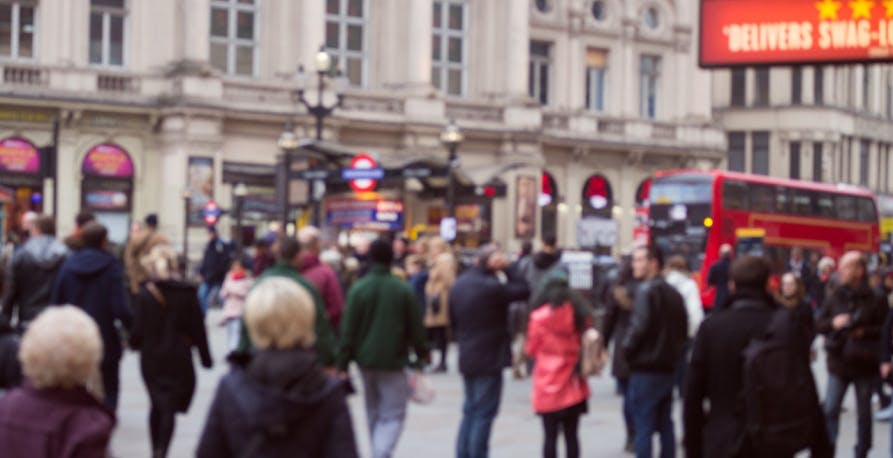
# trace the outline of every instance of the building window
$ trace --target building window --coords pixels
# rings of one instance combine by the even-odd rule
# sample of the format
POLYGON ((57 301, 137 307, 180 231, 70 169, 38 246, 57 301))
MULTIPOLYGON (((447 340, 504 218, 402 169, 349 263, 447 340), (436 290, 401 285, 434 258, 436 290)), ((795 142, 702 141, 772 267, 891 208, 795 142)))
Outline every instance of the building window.
POLYGON ((365 67, 365 15, 364 0, 327 0, 326 9, 326 36, 325 43, 326 51, 332 56, 334 66, 344 72, 351 85, 360 87, 364 85, 365 67))
POLYGON ((791 103, 794 105, 798 105, 802 103, 802 67, 798 66, 792 67, 791 94, 791 103))
POLYGON ((744 106, 746 102, 746 68, 735 68, 731 70, 731 106, 744 106))
POLYGON ((644 118, 651 119, 656 119, 658 90, 660 74, 660 57, 651 55, 642 55, 640 58, 640 116, 644 118))
POLYGON ((752 132, 752 159, 751 172, 756 174, 769 175, 769 132, 765 131, 752 132))
POLYGON ((792 179, 800 179, 801 176, 800 172, 801 164, 801 146, 799 142, 791 142, 789 146, 789 177, 792 179))
POLYGON ((545 13, 551 10, 551 1, 547 0, 534 0, 535 5, 538 11, 542 13, 545 13))
POLYGON ((756 85, 755 89, 754 106, 765 106, 769 104, 769 93, 770 79, 769 68, 763 67, 755 69, 755 81, 756 85))
POLYGON ((738 172, 746 172, 746 166, 745 158, 746 150, 746 136, 745 132, 728 132, 728 143, 729 147, 728 154, 728 170, 738 172))
POLYGON ((658 28, 660 24, 660 20, 659 13, 657 9, 653 7, 650 7, 645 10, 643 17, 643 22, 648 28, 653 30, 658 28))
POLYGON ((210 62, 213 66, 228 74, 244 76, 252 76, 256 74, 257 14, 256 0, 211 0, 210 62))
POLYGON ((869 67, 865 65, 862 65, 862 107, 864 111, 870 111, 869 92, 870 94, 870 76, 869 67))
POLYGON ((530 46, 529 79, 528 83, 529 95, 543 105, 547 105, 549 101, 549 82, 550 64, 551 44, 547 42, 537 41, 531 41, 530 46))
POLYGON ((817 142, 813 144, 812 167, 812 179, 815 181, 823 181, 823 144, 817 142))
POLYGON ((434 1, 433 6, 432 76, 432 84, 448 95, 461 96, 465 94, 466 64, 466 39, 467 19, 465 3, 460 1, 434 1))
POLYGON ((605 20, 606 16, 606 9, 607 7, 604 1, 600 0, 596 0, 592 2, 591 11, 592 15, 595 20, 600 22, 605 20))
POLYGON ((824 68, 820 66, 814 66, 814 72, 813 99, 815 105, 822 105, 824 102, 824 68))
POLYGON ((587 65, 585 77, 586 79, 586 106, 588 110, 593 111, 600 112, 604 111, 605 82, 607 62, 607 51, 599 49, 593 49, 591 48, 587 50, 587 65))
POLYGON ((869 174, 869 151, 870 143, 868 139, 863 139, 860 143, 860 155, 859 162, 860 172, 859 183, 863 186, 868 186, 869 174))
POLYGON ((888 81, 886 85, 886 107, 885 105, 887 119, 893 118, 893 83, 888 81))
POLYGON ((89 62, 92 64, 112 66, 124 66, 125 21, 126 15, 125 0, 91 0, 89 28, 89 62))
POLYGON ((35 39, 35 7, 32 1, 13 1, 0 3, 0 56, 14 59, 18 58, 27 59, 34 57, 35 39))

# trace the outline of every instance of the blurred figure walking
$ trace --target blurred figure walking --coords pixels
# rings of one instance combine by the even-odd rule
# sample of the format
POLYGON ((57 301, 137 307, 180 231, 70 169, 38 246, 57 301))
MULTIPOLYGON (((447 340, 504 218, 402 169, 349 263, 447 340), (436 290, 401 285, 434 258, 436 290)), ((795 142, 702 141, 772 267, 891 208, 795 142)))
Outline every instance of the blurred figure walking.
POLYGON ((424 324, 427 329, 429 342, 440 352, 440 362, 435 369, 436 372, 447 372, 447 355, 450 337, 449 333, 450 319, 450 290, 456 281, 457 265, 456 260, 451 251, 449 244, 440 237, 429 240, 430 259, 430 266, 428 270, 428 279, 425 285, 425 307, 424 324))

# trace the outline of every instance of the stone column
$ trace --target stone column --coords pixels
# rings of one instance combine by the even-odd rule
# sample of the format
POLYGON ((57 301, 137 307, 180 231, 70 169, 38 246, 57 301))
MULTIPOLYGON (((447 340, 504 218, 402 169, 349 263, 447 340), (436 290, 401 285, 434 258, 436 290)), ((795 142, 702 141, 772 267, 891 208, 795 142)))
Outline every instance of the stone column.
POLYGON ((180 29, 180 34, 183 38, 180 44, 180 59, 189 62, 208 62, 210 49, 209 41, 210 35, 210 0, 178 0, 177 8, 178 18, 177 25, 180 29))

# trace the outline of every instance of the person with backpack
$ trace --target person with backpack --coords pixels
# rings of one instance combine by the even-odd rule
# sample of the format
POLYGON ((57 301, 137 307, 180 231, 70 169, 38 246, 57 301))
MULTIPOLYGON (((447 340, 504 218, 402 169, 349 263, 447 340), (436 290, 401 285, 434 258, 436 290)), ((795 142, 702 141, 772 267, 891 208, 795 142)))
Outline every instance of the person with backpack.
MULTIPOLYGON (((751 343, 765 335, 774 316, 780 311, 768 293, 770 266, 765 259, 753 256, 742 256, 731 265, 730 274, 733 290, 728 302, 729 308, 704 321, 695 337, 683 401, 684 445, 687 458, 715 458, 758 456, 792 456, 793 454, 765 452, 757 437, 748 436, 750 414, 756 414, 748 401, 755 393, 746 389, 749 374, 746 365, 745 350, 751 343), (709 401, 709 412, 704 409, 704 400, 709 401)), ((789 365, 800 370, 797 377, 782 377, 777 374, 791 374, 784 369, 766 364, 771 377, 783 383, 781 393, 773 396, 767 412, 774 412, 778 409, 789 409, 792 415, 800 417, 809 436, 805 440, 814 457, 831 456, 830 444, 824 431, 823 418, 809 364, 809 349, 803 329, 788 310, 783 311, 796 332, 793 343, 783 342, 783 348, 789 349, 795 359, 789 365), (791 396, 785 387, 803 395, 791 396), (803 400, 804 407, 798 407, 798 401, 803 400)), ((785 431, 788 439, 795 441, 803 439, 795 432, 785 431)), ((772 424, 765 420, 757 426, 768 427, 772 424)))
POLYGON ((839 285, 827 298, 816 321, 816 330, 825 336, 825 346, 829 376, 824 407, 828 431, 832 444, 836 444, 842 402, 850 383, 855 386, 858 426, 857 442, 855 448, 855 457, 860 458, 867 456, 872 443, 871 397, 876 385, 881 331, 888 309, 885 298, 874 292, 868 284, 866 259, 861 252, 851 251, 842 256, 839 265, 839 285))
POLYGON ((525 353, 539 362, 533 372, 532 404, 534 411, 542 417, 544 433, 543 457, 548 458, 557 457, 557 441, 559 433, 563 433, 567 458, 576 458, 580 456, 580 448, 577 434, 580 416, 587 411, 587 401, 590 395, 589 387, 579 368, 582 334, 590 324, 587 309, 574 298, 569 287, 567 274, 562 271, 557 271, 545 276, 542 296, 545 302, 531 313, 528 327, 525 353))
POLYGON ((687 313, 682 296, 660 276, 663 265, 663 255, 656 246, 638 247, 634 252, 632 264, 634 276, 642 281, 636 294, 628 332, 622 345, 631 371, 628 389, 633 415, 635 435, 634 441, 636 456, 640 458, 650 458, 652 454, 652 437, 656 431, 660 434, 661 458, 674 458, 676 450, 676 441, 671 413, 672 407, 672 393, 675 382, 675 371, 681 360, 685 343, 688 337, 688 322, 687 313))

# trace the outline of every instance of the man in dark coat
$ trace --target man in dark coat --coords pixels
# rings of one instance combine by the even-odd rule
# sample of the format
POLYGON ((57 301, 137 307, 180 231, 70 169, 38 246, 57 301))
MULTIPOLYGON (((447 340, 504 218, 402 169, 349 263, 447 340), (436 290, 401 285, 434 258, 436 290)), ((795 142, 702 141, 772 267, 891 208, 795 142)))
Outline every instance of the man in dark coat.
POLYGON ((15 330, 2 315, 0 317, 0 390, 6 390, 18 386, 21 382, 22 377, 20 364, 18 359, 19 341, 19 337, 15 330))
POLYGON ((231 266, 233 254, 233 246, 219 238, 217 231, 214 226, 209 226, 209 240, 205 248, 202 261, 199 268, 202 282, 199 293, 203 313, 206 313, 209 308, 217 303, 217 299, 220 289, 231 266))
POLYGON ((637 457, 652 457, 652 438, 655 432, 660 433, 661 457, 674 457, 676 446, 674 429, 671 413, 673 388, 675 384, 675 373, 688 337, 688 319, 684 301, 680 294, 660 276, 663 266, 663 254, 654 246, 636 248, 632 262, 634 278, 643 280, 637 291, 628 331, 622 348, 630 368, 630 375, 628 392, 633 414, 635 435, 634 444, 637 457))
POLYGON ((476 266, 468 269, 455 281, 450 293, 450 320, 459 349, 459 368, 463 376, 465 397, 462 421, 457 442, 457 454, 459 458, 486 456, 492 424, 497 414, 501 398, 503 369, 511 364, 510 340, 507 323, 509 306, 512 301, 526 300, 531 292, 523 278, 510 271, 506 282, 502 283, 497 273, 507 268, 509 264, 504 255, 493 245, 487 245, 479 249, 476 266))
POLYGON ((140 364, 142 376, 148 392, 151 405, 149 419, 153 458, 165 458, 174 431, 176 413, 188 411, 195 389, 196 379, 193 363, 192 348, 196 347, 204 368, 212 368, 212 362, 195 284, 174 279, 174 274, 177 270, 177 255, 170 247, 160 246, 149 253, 149 280, 142 285, 134 307, 134 323, 130 340, 132 348, 140 351, 140 364))
POLYGON ((635 293, 640 282, 633 278, 631 266, 627 260, 621 267, 618 277, 612 286, 608 288, 607 306, 602 329, 605 345, 613 341, 612 374, 617 380, 618 390, 623 397, 622 411, 627 435, 625 444, 625 450, 630 453, 634 451, 634 432, 631 402, 628 392, 630 370, 624 354, 620 349, 628 331, 635 293))
POLYGON ((708 272, 707 285, 714 288, 715 293, 713 305, 713 310, 716 311, 722 310, 726 303, 729 296, 729 291, 728 287, 730 266, 731 266, 732 248, 730 244, 723 244, 719 251, 720 259, 711 266, 708 272))
MULTIPOLYGON (((744 441, 745 430, 744 417, 740 408, 743 397, 743 351, 752 340, 763 335, 777 307, 767 292, 771 267, 762 257, 744 256, 733 262, 730 273, 734 290, 728 310, 715 314, 703 323, 696 335, 687 380, 683 406, 684 442, 687 458, 719 458, 749 456, 744 441), (709 403, 709 411, 705 413, 704 400, 709 403)), ((827 435, 816 435, 812 452, 814 457, 831 455, 827 435)), ((809 359, 808 345, 803 345, 803 361, 809 359)), ((822 419, 817 402, 815 418, 822 419)), ((824 424, 819 428, 824 431, 824 424)))
POLYGON ((825 341, 829 374, 824 409, 831 443, 836 444, 839 426, 840 411, 844 396, 850 384, 855 385, 858 425, 857 441, 854 454, 858 458, 867 456, 872 444, 872 425, 871 398, 877 381, 881 331, 888 309, 886 299, 875 293, 868 284, 866 260, 860 252, 847 252, 841 259, 838 272, 840 284, 826 300, 816 322, 816 330, 826 336, 825 341))
POLYGON ((9 269, 6 283, 8 287, 3 301, 3 314, 11 324, 14 314, 17 315, 17 329, 23 331, 34 318, 50 304, 50 298, 56 277, 68 253, 67 247, 55 238, 55 225, 51 216, 40 215, 31 227, 28 241, 14 254, 11 268, 9 269))
POLYGON ((107 242, 107 230, 103 225, 93 222, 86 225, 82 234, 85 248, 75 253, 65 261, 57 278, 50 302, 54 304, 71 304, 81 308, 93 318, 99 327, 103 343, 103 356, 101 367, 105 397, 105 403, 112 411, 116 410, 119 391, 119 367, 122 354, 122 344, 117 325, 129 330, 132 324, 132 314, 124 281, 122 267, 113 255, 106 250, 107 242))
POLYGON ((70 251, 77 251, 84 248, 83 238, 81 237, 84 226, 88 223, 95 221, 95 215, 91 212, 87 211, 83 211, 78 213, 75 219, 75 230, 67 237, 63 241, 70 251))

